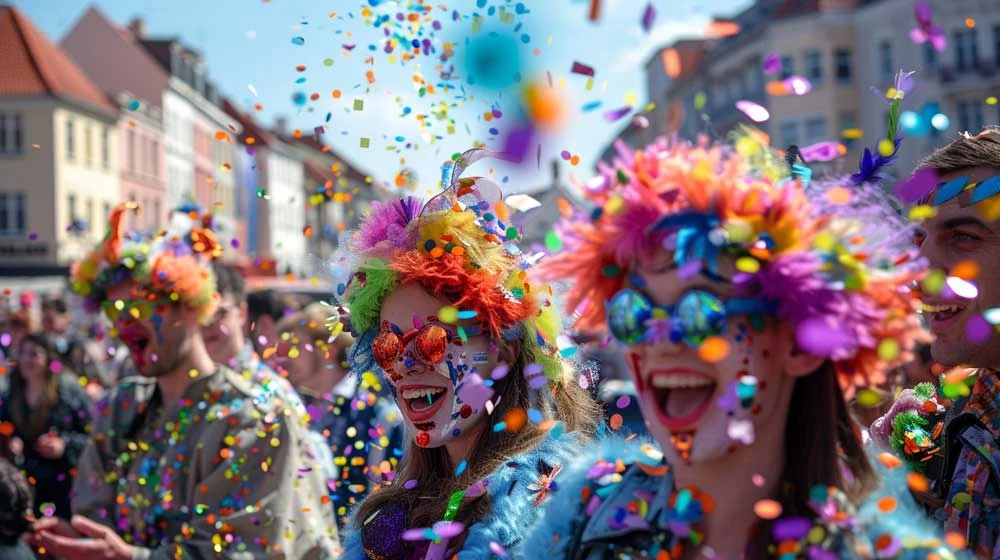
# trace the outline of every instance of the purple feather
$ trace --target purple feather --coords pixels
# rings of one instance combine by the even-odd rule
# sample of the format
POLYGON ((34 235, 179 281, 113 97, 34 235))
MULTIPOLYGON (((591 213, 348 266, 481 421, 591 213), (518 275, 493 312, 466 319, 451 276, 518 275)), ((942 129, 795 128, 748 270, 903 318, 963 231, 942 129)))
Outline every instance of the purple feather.
POLYGON ((385 203, 373 202, 371 214, 358 231, 358 236, 354 244, 354 250, 362 252, 378 247, 386 249, 390 253, 395 250, 409 248, 414 244, 410 242, 407 226, 419 213, 423 203, 417 198, 411 196, 385 203))

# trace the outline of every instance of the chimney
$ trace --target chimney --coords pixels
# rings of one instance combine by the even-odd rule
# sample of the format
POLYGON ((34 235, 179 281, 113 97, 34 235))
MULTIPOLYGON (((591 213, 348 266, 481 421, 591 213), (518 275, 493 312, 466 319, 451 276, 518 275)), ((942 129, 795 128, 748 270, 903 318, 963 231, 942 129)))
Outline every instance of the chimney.
POLYGON ((287 136, 287 131, 288 121, 287 117, 283 116, 278 116, 275 120, 275 130, 279 136, 283 138, 287 136))
POLYGON ((128 28, 131 32, 136 38, 141 40, 146 38, 146 25, 144 19, 140 17, 135 17, 129 22, 128 28))

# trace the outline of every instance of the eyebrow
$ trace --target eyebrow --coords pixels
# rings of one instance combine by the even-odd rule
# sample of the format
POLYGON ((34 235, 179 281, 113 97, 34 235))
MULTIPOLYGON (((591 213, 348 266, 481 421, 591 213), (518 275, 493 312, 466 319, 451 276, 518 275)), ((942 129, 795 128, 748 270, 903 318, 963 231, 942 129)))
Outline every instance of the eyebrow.
POLYGON ((969 226, 991 233, 993 233, 993 229, 977 218, 970 216, 966 216, 964 217, 960 217, 950 218, 942 222, 941 227, 943 229, 955 229, 960 227, 969 226))

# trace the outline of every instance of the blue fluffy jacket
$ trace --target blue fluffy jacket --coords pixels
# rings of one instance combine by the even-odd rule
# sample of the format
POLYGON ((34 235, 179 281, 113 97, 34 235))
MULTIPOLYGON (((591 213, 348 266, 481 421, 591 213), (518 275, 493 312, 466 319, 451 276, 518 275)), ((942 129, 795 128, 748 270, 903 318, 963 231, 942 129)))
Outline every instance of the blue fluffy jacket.
MULTIPOLYGON (((492 511, 490 515, 469 528, 468 535, 463 547, 457 554, 459 560, 482 560, 497 557, 490 549, 490 543, 495 542, 511 553, 518 547, 528 531, 541 517, 551 500, 547 499, 537 508, 533 505, 537 495, 527 487, 539 482, 538 463, 543 462, 550 466, 568 467, 587 445, 595 445, 585 441, 575 433, 567 433, 556 439, 548 438, 532 451, 511 458, 489 476, 488 492, 492 501, 492 511)), ((343 560, 365 560, 366 556, 361 543, 361 531, 354 528, 353 516, 346 529, 343 560)), ((555 477, 556 484, 562 483, 563 473, 555 477)))

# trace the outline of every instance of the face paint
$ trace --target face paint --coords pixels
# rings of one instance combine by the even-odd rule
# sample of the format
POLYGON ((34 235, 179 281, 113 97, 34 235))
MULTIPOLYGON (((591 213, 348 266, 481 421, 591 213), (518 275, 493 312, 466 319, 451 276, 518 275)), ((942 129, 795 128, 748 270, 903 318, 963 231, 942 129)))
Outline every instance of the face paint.
POLYGON ((693 442, 696 431, 686 432, 672 433, 670 437, 672 445, 680 458, 685 462, 689 462, 693 444, 693 442))
POLYGON ((489 355, 485 352, 475 352, 472 356, 472 363, 480 365, 485 364, 489 362, 489 355))

